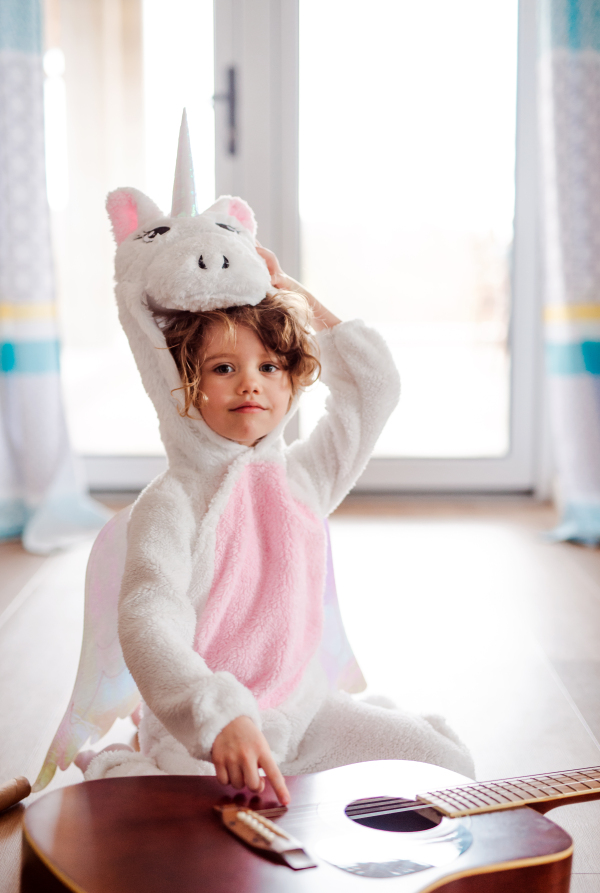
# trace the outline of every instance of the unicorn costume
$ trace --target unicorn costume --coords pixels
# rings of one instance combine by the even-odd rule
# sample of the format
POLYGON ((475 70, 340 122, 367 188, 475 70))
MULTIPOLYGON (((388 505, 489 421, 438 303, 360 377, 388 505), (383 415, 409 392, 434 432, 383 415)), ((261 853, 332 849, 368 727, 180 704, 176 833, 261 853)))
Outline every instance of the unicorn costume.
MULTIPOLYGON (((164 216, 151 200, 133 188, 110 193, 107 204, 117 242, 116 293, 120 316, 146 389, 156 408, 169 468, 144 490, 128 518, 126 558, 120 590, 118 625, 120 648, 144 703, 140 728, 140 753, 117 750, 98 754, 86 771, 86 779, 139 774, 212 774, 211 748, 219 732, 237 716, 249 716, 263 732, 284 775, 297 774, 368 759, 406 758, 433 762, 472 776, 470 754, 440 717, 425 718, 353 699, 347 692, 362 690, 364 683, 344 637, 335 596, 325 520, 357 480, 399 395, 399 381, 390 353, 380 335, 360 321, 345 322, 317 335, 324 380, 330 391, 326 413, 309 439, 285 445, 282 432, 296 405, 282 424, 251 448, 228 440, 211 430, 196 411, 193 418, 179 416, 180 382, 177 369, 148 305, 194 311, 260 302, 271 287, 267 266, 254 249, 256 227, 251 209, 240 199, 224 196, 202 214, 196 214, 189 150, 184 119, 171 216, 164 216)), ((61 766, 72 759, 75 696, 62 727, 63 757, 48 756, 61 766)), ((91 731, 79 709, 79 741, 91 731)), ((38 790, 51 776, 46 766, 38 780, 38 790)), ((130 712, 137 700, 134 694, 124 712, 130 712)))

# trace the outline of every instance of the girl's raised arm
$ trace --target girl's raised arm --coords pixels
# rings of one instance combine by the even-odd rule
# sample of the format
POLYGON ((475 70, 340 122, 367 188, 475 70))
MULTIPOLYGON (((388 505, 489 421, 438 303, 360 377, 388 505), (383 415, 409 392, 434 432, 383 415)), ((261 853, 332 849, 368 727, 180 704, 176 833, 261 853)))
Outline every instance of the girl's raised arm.
POLYGON ((274 287, 300 292, 306 297, 315 314, 311 322, 316 332, 321 354, 322 381, 329 389, 325 413, 310 436, 304 441, 295 441, 287 451, 288 478, 297 483, 313 509, 322 516, 327 516, 339 503, 352 487, 364 469, 382 430, 399 397, 399 377, 388 347, 379 333, 358 320, 343 323, 294 280, 283 272, 275 255, 258 244, 256 249, 266 262, 274 287))

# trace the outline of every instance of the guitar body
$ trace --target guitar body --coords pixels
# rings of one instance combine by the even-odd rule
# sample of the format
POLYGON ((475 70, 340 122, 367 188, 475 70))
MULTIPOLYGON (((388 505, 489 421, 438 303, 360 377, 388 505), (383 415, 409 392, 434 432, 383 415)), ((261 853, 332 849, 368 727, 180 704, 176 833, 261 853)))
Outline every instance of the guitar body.
MULTIPOLYGON (((53 791, 27 808, 24 825, 23 893, 78 891, 82 893, 155 893, 174 890, 183 893, 335 893, 382 888, 399 893, 426 893, 437 889, 447 893, 562 893, 569 891, 572 841, 566 832, 531 808, 523 807, 456 819, 444 819, 419 831, 376 830, 349 819, 344 810, 353 801, 379 797, 414 798, 418 792, 461 784, 462 777, 437 767, 406 761, 384 761, 359 764, 287 779, 292 799, 290 810, 275 821, 280 827, 299 839, 318 867, 295 871, 252 849, 228 832, 214 806, 235 797, 234 789, 225 789, 212 777, 160 776, 111 779, 84 783, 53 791)), ((238 795, 235 801, 258 810, 272 808, 275 802, 269 787, 261 798, 238 795)))

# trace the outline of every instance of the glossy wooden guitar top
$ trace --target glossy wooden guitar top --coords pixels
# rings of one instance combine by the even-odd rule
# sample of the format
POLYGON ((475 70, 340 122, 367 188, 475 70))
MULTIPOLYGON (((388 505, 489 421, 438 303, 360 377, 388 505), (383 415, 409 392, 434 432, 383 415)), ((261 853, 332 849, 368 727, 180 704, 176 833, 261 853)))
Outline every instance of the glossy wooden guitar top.
MULTIPOLYGON (((28 807, 24 823, 25 853, 22 881, 23 893, 69 889, 89 893, 156 893, 169 890, 179 893, 335 893, 379 887, 403 893, 424 893, 433 889, 453 893, 509 893, 568 893, 572 842, 567 833, 531 808, 523 807, 457 819, 446 819, 438 826, 422 832, 400 833, 363 828, 347 817, 343 808, 352 801, 373 797, 413 798, 417 792, 459 785, 466 779, 439 767, 405 761, 382 761, 355 765, 287 779, 292 798, 291 808, 276 823, 302 842, 318 866, 298 872, 250 849, 226 830, 213 806, 231 799, 236 793, 209 777, 167 776, 123 778, 84 783, 49 793, 28 807), (336 866, 347 858, 365 866, 381 848, 406 863, 435 865, 385 879, 360 875, 336 866)), ((238 802, 259 810, 275 805, 270 788, 263 797, 250 800, 240 797, 238 802)))

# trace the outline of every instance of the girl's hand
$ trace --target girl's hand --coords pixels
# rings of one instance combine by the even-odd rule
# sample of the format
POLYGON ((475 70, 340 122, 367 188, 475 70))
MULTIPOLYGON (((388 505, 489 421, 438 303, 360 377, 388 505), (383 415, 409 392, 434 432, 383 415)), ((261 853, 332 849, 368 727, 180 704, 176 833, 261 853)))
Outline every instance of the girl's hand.
POLYGON ((275 254, 256 242, 255 246, 257 252, 265 261, 271 277, 271 282, 274 288, 296 292, 302 294, 307 300, 313 312, 312 325, 316 332, 338 325, 341 320, 328 310, 298 282, 284 273, 275 254))
POLYGON ((263 247, 260 243, 256 242, 255 245, 257 253, 265 260, 268 270, 271 276, 271 282, 275 289, 290 289, 291 284, 298 285, 294 281, 284 273, 275 254, 271 251, 263 247))
POLYGON ((215 766, 217 778, 223 785, 231 784, 236 789, 246 787, 259 795, 264 789, 265 785, 264 778, 258 774, 259 767, 263 769, 280 803, 285 806, 291 799, 282 775, 272 756, 269 746, 265 738, 251 719, 241 715, 228 724, 215 739, 212 749, 212 759, 215 766))

